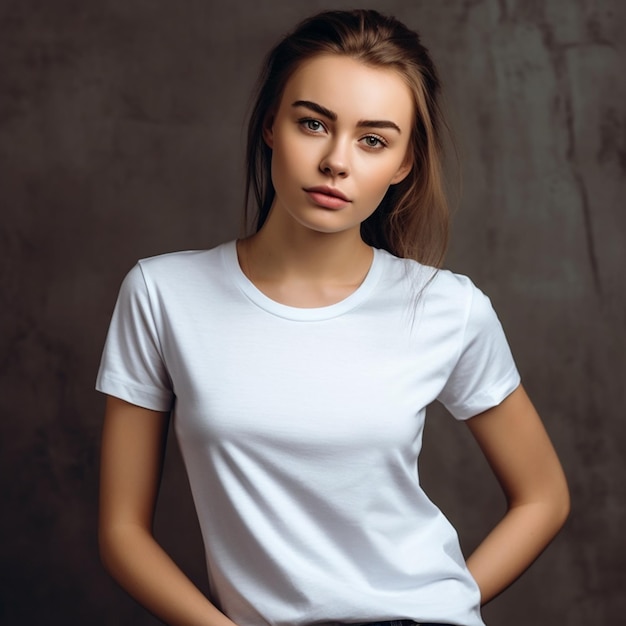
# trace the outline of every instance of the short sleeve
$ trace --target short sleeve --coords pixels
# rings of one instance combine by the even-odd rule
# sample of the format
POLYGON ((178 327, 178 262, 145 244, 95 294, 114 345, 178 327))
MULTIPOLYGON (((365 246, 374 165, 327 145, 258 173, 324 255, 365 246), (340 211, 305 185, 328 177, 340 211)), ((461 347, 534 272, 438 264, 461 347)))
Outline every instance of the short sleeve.
POLYGON ((520 385, 520 377, 502 327, 488 297, 470 283, 472 290, 465 328, 458 359, 445 385, 438 398, 456 419, 465 420, 500 403, 520 385))
POLYGON ((157 325, 154 318, 148 290, 141 267, 138 263, 127 275, 122 283, 110 325, 96 382, 97 390, 145 408, 161 411, 171 410, 173 399, 172 385, 163 358, 157 325))

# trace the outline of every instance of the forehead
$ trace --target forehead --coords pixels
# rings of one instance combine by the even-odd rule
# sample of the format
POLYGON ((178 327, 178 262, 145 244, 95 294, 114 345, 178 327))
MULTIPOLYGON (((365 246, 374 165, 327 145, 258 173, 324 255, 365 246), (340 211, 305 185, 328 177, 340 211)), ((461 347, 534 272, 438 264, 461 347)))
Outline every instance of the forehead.
POLYGON ((353 58, 337 55, 319 55, 302 63, 287 82, 281 101, 281 108, 288 107, 297 100, 307 100, 316 102, 336 112, 340 118, 360 120, 365 119, 391 119, 400 125, 408 126, 411 122, 414 108, 411 90, 398 72, 389 68, 373 67, 353 58))

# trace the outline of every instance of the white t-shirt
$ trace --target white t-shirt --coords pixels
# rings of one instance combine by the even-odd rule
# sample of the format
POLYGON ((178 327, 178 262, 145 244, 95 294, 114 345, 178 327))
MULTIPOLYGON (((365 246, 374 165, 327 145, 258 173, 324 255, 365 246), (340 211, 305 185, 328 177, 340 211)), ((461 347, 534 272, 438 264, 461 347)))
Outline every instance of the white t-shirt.
POLYGON ((454 528, 420 488, 417 465, 427 404, 439 398, 457 419, 466 419, 501 402, 520 382, 505 336, 488 299, 465 277, 428 268, 377 249, 367 278, 352 295, 335 304, 318 308, 295 308, 272 301, 252 284, 238 266, 235 241, 210 250, 168 254, 140 261, 124 280, 110 327, 97 382, 98 390, 152 410, 173 410, 173 422, 185 462, 203 536, 213 601, 239 626, 293 626, 405 618, 470 626, 481 626, 478 587, 467 570, 454 528))

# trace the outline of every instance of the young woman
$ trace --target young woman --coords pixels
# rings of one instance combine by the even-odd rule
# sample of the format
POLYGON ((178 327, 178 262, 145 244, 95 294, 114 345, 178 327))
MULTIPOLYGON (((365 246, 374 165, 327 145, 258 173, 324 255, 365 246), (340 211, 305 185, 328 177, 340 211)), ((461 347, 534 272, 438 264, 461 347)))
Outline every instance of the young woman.
POLYGON ((562 470, 542 424, 524 391, 500 325, 487 298, 466 278, 439 269, 446 244, 447 214, 441 177, 439 85, 433 64, 417 35, 395 20, 372 11, 326 12, 303 22, 270 53, 249 127, 248 191, 259 209, 255 234, 210 250, 169 254, 140 261, 123 282, 108 337, 96 386, 108 395, 102 445, 100 543, 104 566, 137 600, 170 625, 283 626, 375 623, 481 625, 480 607, 510 584, 538 555, 562 525, 568 510, 568 493, 562 470), (426 406, 436 398, 470 427, 508 498, 508 513, 465 562, 454 529, 420 489, 417 467, 426 406), (205 543, 211 598, 203 596, 154 540, 151 528, 170 414, 182 450, 205 543))

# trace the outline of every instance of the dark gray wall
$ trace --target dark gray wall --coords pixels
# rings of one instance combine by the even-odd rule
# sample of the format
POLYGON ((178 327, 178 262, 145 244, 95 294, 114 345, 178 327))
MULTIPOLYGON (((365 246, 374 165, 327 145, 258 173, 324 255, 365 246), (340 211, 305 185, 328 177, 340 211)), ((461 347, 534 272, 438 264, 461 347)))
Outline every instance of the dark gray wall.
MULTIPOLYGON (((242 195, 242 122, 262 52, 296 20, 330 3, 280 0, 231 2, 142 0, 0 1, 0 146, 1 422, 0 620, 4 624, 152 624, 156 622, 121 593, 100 569, 95 544, 98 442, 103 401, 91 388, 119 281, 137 258, 176 249, 207 247, 237 235, 242 195)), ((563 533, 523 578, 484 611, 489 623, 509 626, 620 623, 626 613, 625 469, 626 308, 623 273, 626 266, 626 171, 625 60, 626 4, 620 0, 465 0, 435 2, 375 2, 366 4, 396 15, 421 32, 441 70, 465 176, 448 264, 472 277, 491 296, 505 326, 525 382, 555 442, 571 482, 574 512, 563 533)), ((458 526, 466 550, 470 550, 503 510, 502 496, 465 428, 435 409, 428 430, 422 468, 434 498, 458 526)), ((157 527, 159 536, 194 579, 204 584, 200 540, 176 447, 170 447, 157 527)), ((331 6, 348 9, 354 2, 336 1, 331 6)))

